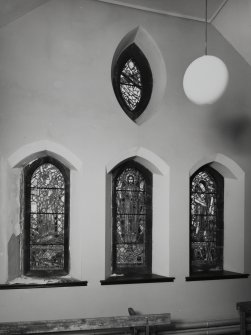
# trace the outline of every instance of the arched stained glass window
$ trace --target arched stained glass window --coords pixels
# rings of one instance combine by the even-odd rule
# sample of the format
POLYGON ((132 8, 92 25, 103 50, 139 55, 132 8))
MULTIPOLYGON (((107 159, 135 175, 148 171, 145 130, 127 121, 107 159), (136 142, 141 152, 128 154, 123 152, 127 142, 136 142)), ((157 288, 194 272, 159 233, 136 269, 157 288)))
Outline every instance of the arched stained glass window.
POLYGON ((133 43, 120 54, 113 70, 112 76, 113 86, 116 96, 121 106, 126 113, 132 120, 136 120, 144 111, 151 97, 152 89, 152 73, 148 61, 140 49, 134 44, 133 43))
POLYGON ((222 176, 215 170, 209 166, 205 166, 194 174, 191 178, 191 204, 190 237, 190 271, 192 274, 198 272, 221 271, 223 270, 223 231, 224 227, 223 222, 223 206, 224 180, 222 176))
POLYGON ((43 157, 33 162, 25 168, 25 225, 24 248, 24 271, 26 274, 45 275, 64 274, 68 273, 69 244, 68 237, 68 220, 69 198, 69 170, 58 161, 50 157, 43 157))
POLYGON ((126 274, 133 273, 151 273, 152 225, 152 176, 150 172, 142 166, 134 162, 127 162, 116 169, 113 173, 113 272, 126 274))

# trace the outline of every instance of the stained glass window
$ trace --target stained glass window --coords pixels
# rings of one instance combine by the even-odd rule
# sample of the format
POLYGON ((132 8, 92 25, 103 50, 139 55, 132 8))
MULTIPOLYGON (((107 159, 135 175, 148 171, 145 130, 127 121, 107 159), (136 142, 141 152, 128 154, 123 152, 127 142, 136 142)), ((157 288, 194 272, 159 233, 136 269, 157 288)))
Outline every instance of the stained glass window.
POLYGON ((190 263, 191 273, 214 271, 219 271, 223 270, 223 190, 224 186, 223 177, 215 170, 208 166, 206 166, 191 177, 191 213, 190 236, 190 263))
POLYGON ((137 106, 141 99, 142 95, 142 89, 141 74, 138 67, 133 59, 129 59, 124 66, 120 75, 120 89, 124 100, 131 112, 132 111, 137 107, 137 106))
POLYGON ((114 172, 113 187, 113 271, 117 273, 142 272, 151 272, 151 225, 152 179, 150 172, 138 164, 131 162, 124 165, 114 172))
POLYGON ((68 212, 69 190, 69 172, 63 165, 56 160, 50 157, 44 157, 27 166, 25 170, 25 187, 26 193, 25 197, 26 201, 25 206, 26 210, 25 215, 25 254, 25 272, 56 273, 64 273, 68 271, 68 212))
POLYGON ((132 44, 122 52, 118 59, 113 71, 113 87, 117 98, 121 106, 126 113, 132 120, 136 120, 144 111, 150 99, 152 91, 152 73, 148 62, 142 51, 134 44, 132 44))

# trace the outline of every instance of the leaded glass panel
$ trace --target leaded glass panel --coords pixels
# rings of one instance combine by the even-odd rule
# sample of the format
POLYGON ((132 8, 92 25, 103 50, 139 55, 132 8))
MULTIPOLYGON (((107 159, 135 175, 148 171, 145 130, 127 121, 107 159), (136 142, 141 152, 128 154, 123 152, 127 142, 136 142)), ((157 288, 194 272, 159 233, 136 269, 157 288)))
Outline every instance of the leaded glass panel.
POLYGON ((192 272, 203 271, 218 271, 223 269, 223 242, 222 238, 223 230, 223 225, 220 213, 221 200, 220 199, 221 192, 220 185, 217 184, 217 179, 209 172, 206 169, 199 172, 192 178, 191 185, 191 224, 190 229, 191 251, 191 268, 192 272))
POLYGON ((30 246, 31 250, 30 265, 31 270, 50 270, 63 269, 64 267, 64 215, 65 193, 65 186, 64 179, 61 172, 53 165, 49 163, 47 163, 38 167, 32 175, 31 182, 30 228, 30 246))
POLYGON ((68 243, 68 238, 66 228, 67 211, 66 200, 68 192, 68 182, 66 185, 66 169, 57 161, 51 158, 45 158, 37 160, 30 166, 26 168, 26 228, 26 258, 25 267, 26 271, 48 272, 49 273, 55 272, 56 273, 65 271, 67 267, 68 257, 67 249, 68 243))
POLYGON ((139 69, 136 64, 136 63, 133 59, 129 59, 124 66, 121 73, 120 78, 120 89, 124 100, 130 110, 133 111, 136 107, 140 101, 141 97, 142 86, 141 79, 141 74, 139 69))
POLYGON ((148 257, 147 245, 151 232, 149 220, 150 210, 151 205, 149 202, 149 189, 147 186, 147 181, 143 173, 135 167, 129 166, 120 172, 115 179, 114 184, 114 239, 115 267, 117 270, 121 269, 137 267, 147 267, 148 257))
POLYGON ((45 271, 52 270, 62 270, 64 267, 64 249, 63 245, 48 245, 44 246, 40 244, 36 245, 31 245, 30 255, 30 270, 47 270, 45 271))
POLYGON ((144 244, 140 245, 139 244, 135 245, 131 244, 119 244, 121 245, 117 245, 117 264, 126 265, 136 265, 136 264, 140 265, 144 264, 145 259, 145 255, 144 244))
POLYGON ((54 189, 54 188, 58 189, 66 187, 65 186, 63 175, 61 173, 58 168, 53 165, 49 163, 45 163, 37 168, 34 172, 31 181, 31 187, 50 189, 54 189))

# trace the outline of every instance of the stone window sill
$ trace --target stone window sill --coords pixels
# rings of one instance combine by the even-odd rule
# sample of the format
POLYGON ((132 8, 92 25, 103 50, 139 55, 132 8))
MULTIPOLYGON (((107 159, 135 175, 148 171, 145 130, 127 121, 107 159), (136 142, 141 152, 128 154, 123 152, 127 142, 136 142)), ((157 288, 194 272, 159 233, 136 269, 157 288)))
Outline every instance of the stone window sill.
POLYGON ((193 274, 187 277, 186 276, 186 281, 197 281, 214 280, 233 279, 248 278, 249 276, 249 274, 244 274, 235 272, 227 271, 214 271, 216 272, 199 273, 193 274))
POLYGON ((174 277, 170 277, 162 276, 154 274, 131 274, 129 275, 112 275, 106 279, 104 280, 100 280, 101 285, 106 285, 127 284, 132 284, 147 283, 168 282, 173 282, 175 278, 174 277))
POLYGON ((23 276, 16 278, 13 280, 5 284, 0 284, 0 290, 15 289, 20 289, 41 288, 59 287, 76 286, 87 286, 87 281, 83 281, 79 280, 73 278, 68 275, 60 277, 41 278, 24 276, 23 276))

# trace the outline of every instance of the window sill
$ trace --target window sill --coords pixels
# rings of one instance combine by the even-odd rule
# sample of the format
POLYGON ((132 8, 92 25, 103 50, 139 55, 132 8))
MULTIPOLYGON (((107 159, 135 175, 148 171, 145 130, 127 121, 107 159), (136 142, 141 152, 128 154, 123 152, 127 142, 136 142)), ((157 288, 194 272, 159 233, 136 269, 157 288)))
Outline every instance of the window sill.
POLYGON ((167 277, 154 274, 131 274, 129 275, 122 275, 124 276, 119 275, 115 276, 111 276, 104 280, 100 280, 101 285, 107 285, 126 284, 131 284, 146 283, 167 282, 173 282, 175 278, 173 277, 167 277))
POLYGON ((17 289, 43 288, 58 287, 82 286, 87 286, 87 281, 83 281, 75 279, 67 275, 68 276, 57 277, 43 278, 33 277, 29 277, 23 276, 15 279, 5 284, 0 284, 0 290, 17 289))
POLYGON ((243 274, 235 272, 227 271, 213 271, 215 272, 199 273, 193 274, 188 277, 186 277, 186 281, 198 281, 213 280, 232 279, 248 278, 249 276, 249 274, 243 274))

